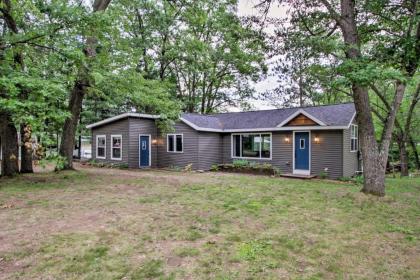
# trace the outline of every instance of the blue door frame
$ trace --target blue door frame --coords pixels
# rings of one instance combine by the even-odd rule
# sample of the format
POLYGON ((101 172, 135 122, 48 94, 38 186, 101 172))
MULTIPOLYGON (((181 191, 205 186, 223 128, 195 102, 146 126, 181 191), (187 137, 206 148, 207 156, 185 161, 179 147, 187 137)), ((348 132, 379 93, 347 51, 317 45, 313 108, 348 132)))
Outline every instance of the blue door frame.
POLYGON ((310 138, 310 132, 294 132, 294 168, 293 172, 299 174, 305 174, 310 175, 310 151, 311 147, 310 138))
POLYGON ((151 157, 151 144, 150 146, 151 136, 149 135, 144 135, 140 134, 139 137, 139 167, 141 168, 148 167, 152 164, 150 163, 151 157))

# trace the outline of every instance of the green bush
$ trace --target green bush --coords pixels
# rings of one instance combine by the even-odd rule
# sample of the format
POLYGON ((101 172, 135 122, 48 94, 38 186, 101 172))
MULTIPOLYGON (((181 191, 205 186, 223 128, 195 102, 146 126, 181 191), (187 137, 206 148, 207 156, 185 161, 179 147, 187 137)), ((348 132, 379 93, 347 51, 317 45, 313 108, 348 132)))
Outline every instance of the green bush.
POLYGON ((169 169, 170 169, 177 172, 180 172, 184 169, 180 167, 175 165, 171 165, 170 167, 169 165, 169 169))
POLYGON ((273 171, 275 176, 280 176, 281 174, 281 169, 277 167, 272 167, 273 171))
POLYGON ((214 164, 210 167, 210 171, 218 171, 219 169, 219 165, 215 164, 214 164))
POLYGON ((63 170, 67 162, 67 159, 64 157, 56 153, 55 153, 48 155, 48 156, 40 161, 40 164, 44 169, 48 163, 51 163, 55 165, 55 166, 54 170, 57 172, 63 170))
POLYGON ((361 185, 364 183, 364 177, 360 175, 356 176, 355 176, 353 180, 356 184, 361 185))
POLYGON ((266 169, 273 169, 273 168, 272 164, 268 163, 264 163, 262 164, 258 164, 259 168, 266 169))
POLYGON ((244 160, 240 159, 242 160, 234 160, 233 163, 233 167, 237 168, 241 168, 250 166, 250 162, 248 160, 244 160))
POLYGON ((328 173, 325 171, 321 171, 319 174, 319 178, 324 179, 326 179, 328 177, 328 173))
POLYGON ((111 168, 126 169, 128 169, 128 163, 114 163, 110 165, 111 168))
POLYGON ((345 177, 339 177, 338 179, 339 181, 348 182, 352 181, 352 178, 350 177, 343 176, 345 177))

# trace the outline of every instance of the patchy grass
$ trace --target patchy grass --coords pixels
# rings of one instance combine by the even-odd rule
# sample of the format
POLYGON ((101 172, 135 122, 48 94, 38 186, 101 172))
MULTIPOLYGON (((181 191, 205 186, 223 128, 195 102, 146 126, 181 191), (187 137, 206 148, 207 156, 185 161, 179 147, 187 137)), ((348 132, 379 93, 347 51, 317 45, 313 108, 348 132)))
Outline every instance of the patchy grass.
POLYGON ((355 279, 420 279, 420 178, 387 179, 387 197, 379 198, 365 195, 359 192, 359 187, 349 183, 318 180, 305 181, 290 179, 216 173, 203 174, 160 171, 137 171, 84 167, 79 167, 78 171, 24 175, 10 179, 0 179, 0 279, 283 279, 355 279))

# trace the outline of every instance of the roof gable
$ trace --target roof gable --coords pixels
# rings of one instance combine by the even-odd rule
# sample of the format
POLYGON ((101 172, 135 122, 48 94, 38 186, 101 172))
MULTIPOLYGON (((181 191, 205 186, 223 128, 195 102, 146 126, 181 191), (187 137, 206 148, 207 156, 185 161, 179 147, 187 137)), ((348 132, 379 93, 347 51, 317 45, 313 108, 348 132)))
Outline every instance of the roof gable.
POLYGON ((294 118, 284 125, 285 126, 313 126, 320 125, 314 121, 310 118, 302 114, 300 114, 294 118))
POLYGON ((294 126, 313 125, 318 125, 325 126, 326 124, 310 114, 306 112, 302 109, 299 109, 288 117, 277 126, 277 127, 290 126, 294 126), (301 116, 305 117, 300 119, 305 120, 309 120, 312 122, 306 122, 302 121, 301 125, 299 121, 291 124, 292 121, 295 120, 301 116))
POLYGON ((119 115, 105 119, 101 121, 91 124, 87 125, 86 128, 90 129, 95 127, 104 125, 108 123, 111 123, 118 120, 130 117, 138 118, 153 119, 159 119, 160 116, 158 115, 143 114, 137 113, 124 113, 119 115))

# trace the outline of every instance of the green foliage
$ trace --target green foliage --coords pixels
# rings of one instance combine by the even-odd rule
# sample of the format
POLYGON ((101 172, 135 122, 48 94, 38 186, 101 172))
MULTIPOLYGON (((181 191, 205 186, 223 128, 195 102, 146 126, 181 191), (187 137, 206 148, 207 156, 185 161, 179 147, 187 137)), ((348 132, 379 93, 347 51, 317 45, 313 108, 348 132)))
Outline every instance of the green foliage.
POLYGON ((319 178, 324 179, 328 177, 328 173, 325 171, 321 171, 319 174, 319 178))
POLYGON ((348 182, 352 181, 352 178, 350 177, 342 176, 344 177, 339 177, 338 179, 339 181, 348 182))
POLYGON ((217 164, 212 164, 210 168, 210 171, 218 171, 219 169, 219 165, 217 164))
POLYGON ((280 176, 282 173, 281 169, 277 167, 273 166, 272 169, 273 167, 274 175, 276 176, 280 176))
POLYGON ((40 165, 44 168, 49 164, 53 164, 55 166, 54 170, 58 172, 59 171, 63 170, 66 164, 67 160, 65 157, 63 157, 56 153, 51 153, 53 154, 50 154, 40 161, 39 160, 40 165))
POLYGON ((239 168, 246 167, 250 166, 250 162, 247 160, 239 159, 237 159, 232 162, 234 163, 232 163, 235 168, 239 168))
POLYGON ((127 169, 129 168, 128 163, 120 162, 122 163, 111 163, 98 161, 94 159, 88 161, 88 164, 95 167, 104 168, 102 167, 109 168, 123 169, 127 169))
POLYGON ((169 169, 176 172, 180 172, 183 171, 183 168, 179 166, 174 165, 170 165, 172 166, 169 166, 169 169))

